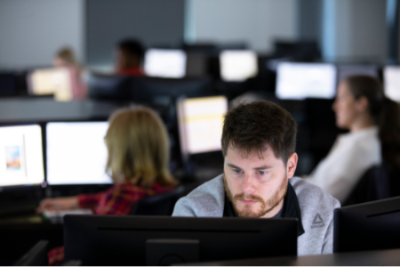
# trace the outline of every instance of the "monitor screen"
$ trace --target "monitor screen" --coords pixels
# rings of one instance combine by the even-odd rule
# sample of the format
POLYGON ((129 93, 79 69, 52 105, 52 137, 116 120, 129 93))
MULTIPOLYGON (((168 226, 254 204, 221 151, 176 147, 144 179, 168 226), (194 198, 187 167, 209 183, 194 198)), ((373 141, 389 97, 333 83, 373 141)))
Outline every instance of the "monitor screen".
POLYGON ((73 82, 71 73, 68 68, 54 68, 50 69, 38 69, 32 72, 29 76, 28 85, 29 83, 29 90, 32 95, 54 95, 55 99, 61 101, 66 101, 71 100, 73 96, 72 93, 73 82))
POLYGON ((286 99, 301 100, 307 98, 317 98, 330 99, 335 96, 336 86, 336 69, 334 65, 321 63, 285 63, 287 62, 278 64, 277 74, 276 96, 280 99, 286 99))
POLYGON ((258 69, 257 56, 255 52, 246 50, 224 50, 220 55, 220 59, 221 77, 224 81, 231 82, 239 82, 255 76, 258 74, 258 69))
POLYGON ((42 134, 40 125, 27 125, 25 126, 8 126, 0 127, 0 187, 5 186, 31 185, 44 183, 45 179, 44 176, 43 157, 42 134))
POLYGON ((400 248, 400 197, 395 197, 349 206, 343 207, 334 211, 334 252, 342 252, 361 251, 400 248))
POLYGON ((181 149, 183 155, 194 154, 198 153, 216 151, 221 150, 221 140, 224 116, 228 109, 228 105, 226 97, 222 96, 218 96, 214 97, 193 98, 185 99, 178 100, 178 115, 181 149))
POLYGON ((337 69, 338 73, 337 77, 338 75, 337 83, 339 84, 341 81, 350 76, 357 75, 364 75, 371 76, 376 78, 380 77, 378 75, 378 70, 377 66, 369 65, 341 65, 340 67, 339 65, 337 69))
POLYGON ((155 77, 172 78, 181 78, 185 77, 186 71, 186 54, 183 50, 163 49, 148 49, 145 55, 144 70, 146 75, 155 77))
POLYGON ((161 217, 142 216, 66 215, 64 219, 64 230, 65 260, 80 260, 82 265, 110 265, 117 266, 126 265, 130 266, 134 265, 145 266, 170 265, 176 263, 211 261, 280 256, 297 256, 297 219, 224 218, 205 218, 161 217))
POLYGON ((400 67, 398 66, 388 66, 384 68, 384 83, 385 93, 386 97, 387 97, 395 101, 400 102, 400 67))
POLYGON ((108 126, 108 122, 52 122, 47 124, 46 128, 47 162, 47 180, 50 185, 85 184, 108 184, 112 182, 111 178, 105 173, 105 167, 107 159, 107 151, 104 140, 108 126))

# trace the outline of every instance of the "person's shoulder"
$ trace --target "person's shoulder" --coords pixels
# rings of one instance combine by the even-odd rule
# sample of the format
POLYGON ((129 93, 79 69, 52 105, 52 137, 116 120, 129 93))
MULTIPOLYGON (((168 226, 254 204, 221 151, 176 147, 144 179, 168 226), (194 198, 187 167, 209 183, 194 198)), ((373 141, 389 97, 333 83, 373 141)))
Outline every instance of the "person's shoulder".
POLYGON ((224 188, 223 180, 223 176, 222 174, 202 184, 196 188, 191 192, 188 195, 188 197, 194 197, 198 195, 211 194, 217 193, 217 191, 219 191, 224 188))
POLYGON ((208 217, 218 217, 222 216, 224 203, 224 190, 223 175, 220 175, 215 178, 211 180, 204 183, 195 189, 186 196, 178 200, 177 204, 176 204, 174 209, 173 216, 185 216, 208 217))
POLYGON ((319 187, 299 177, 294 177, 289 180, 295 191, 299 201, 299 205, 305 207, 311 208, 312 207, 319 208, 319 209, 323 208, 331 210, 340 207, 340 202, 335 198, 329 194, 319 187))

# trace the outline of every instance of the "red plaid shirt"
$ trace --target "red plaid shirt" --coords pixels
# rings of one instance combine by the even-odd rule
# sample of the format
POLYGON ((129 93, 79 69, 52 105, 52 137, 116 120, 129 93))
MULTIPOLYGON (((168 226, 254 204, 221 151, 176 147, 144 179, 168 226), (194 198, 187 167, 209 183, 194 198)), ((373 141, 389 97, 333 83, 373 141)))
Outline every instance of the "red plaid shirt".
POLYGON ((96 194, 89 194, 79 195, 78 198, 79 204, 81 208, 93 209, 94 214, 109 215, 125 215, 129 214, 134 204, 139 200, 143 198, 163 193, 172 190, 175 186, 161 187, 158 183, 154 183, 151 187, 146 188, 131 184, 132 183, 123 183, 115 185, 105 192, 100 193, 96 194))
MULTIPOLYGON (((133 206, 137 201, 143 198, 167 192, 175 188, 174 186, 162 187, 158 183, 154 183, 151 187, 144 188, 130 183, 123 183, 115 185, 105 192, 94 194, 86 194, 78 195, 79 204, 81 208, 93 209, 94 214, 111 215, 127 215, 130 213, 133 206)), ((49 251, 48 255, 49 261, 49 265, 58 265, 63 263, 64 257, 64 247, 58 247, 49 251)))

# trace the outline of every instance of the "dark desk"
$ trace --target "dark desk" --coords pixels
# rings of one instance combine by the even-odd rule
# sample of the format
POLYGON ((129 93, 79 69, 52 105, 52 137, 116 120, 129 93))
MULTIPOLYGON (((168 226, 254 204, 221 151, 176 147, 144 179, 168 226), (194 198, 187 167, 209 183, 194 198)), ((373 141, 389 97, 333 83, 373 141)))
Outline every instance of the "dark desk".
POLYGON ((393 266, 400 265, 400 249, 393 249, 391 250, 369 251, 361 252, 341 253, 325 255, 300 256, 296 257, 287 257, 265 258, 242 260, 238 260, 214 262, 208 262, 189 264, 184 264, 182 265, 203 266, 345 266, 379 266, 386 265, 393 266))
POLYGON ((54 224, 42 222, 38 215, 24 218, 20 217, 19 220, 16 218, 7 220, 3 220, 0 226, 0 265, 5 264, 12 264, 25 253, 35 245, 38 241, 43 240, 49 241, 49 249, 55 248, 63 245, 63 224, 54 224))

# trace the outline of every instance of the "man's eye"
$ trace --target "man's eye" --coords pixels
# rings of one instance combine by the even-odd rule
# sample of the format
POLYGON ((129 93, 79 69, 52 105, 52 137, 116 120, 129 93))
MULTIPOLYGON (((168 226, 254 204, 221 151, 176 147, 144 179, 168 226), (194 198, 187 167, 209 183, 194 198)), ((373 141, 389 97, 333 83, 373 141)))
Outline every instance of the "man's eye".
POLYGON ((260 175, 263 175, 267 172, 263 171, 258 171, 259 176, 260 175))
POLYGON ((235 172, 239 174, 243 171, 239 169, 234 169, 234 173, 235 172))

